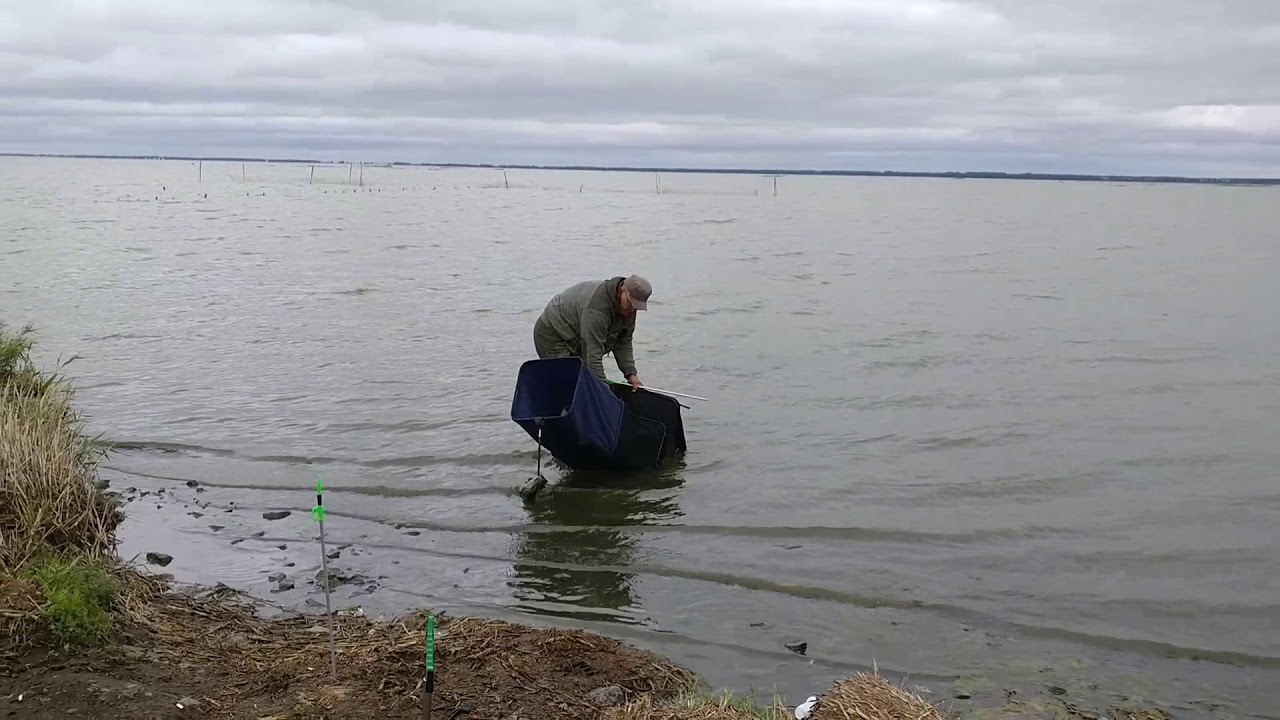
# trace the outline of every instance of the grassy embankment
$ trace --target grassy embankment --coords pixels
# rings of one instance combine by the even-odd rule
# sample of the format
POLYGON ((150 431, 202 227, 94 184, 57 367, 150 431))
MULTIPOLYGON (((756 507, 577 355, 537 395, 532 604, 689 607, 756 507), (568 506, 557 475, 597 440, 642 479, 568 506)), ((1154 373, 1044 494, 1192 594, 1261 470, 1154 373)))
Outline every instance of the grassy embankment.
MULTIPOLYGON (((327 635, 313 615, 264 620, 247 600, 224 591, 180 591, 164 577, 131 566, 116 556, 116 530, 123 518, 119 500, 99 482, 97 468, 107 449, 84 433, 84 423, 74 408, 74 386, 64 375, 39 370, 31 359, 33 334, 0 325, 0 634, 0 710, 22 708, 25 716, 78 712, 96 717, 161 717, 177 713, 227 717, 418 717, 423 670, 425 611, 390 621, 374 621, 360 614, 340 613, 336 620, 339 677, 330 678, 327 635)), ((594 634, 530 627, 487 619, 442 617, 438 619, 436 717, 459 705, 472 705, 471 718, 662 720, 754 720, 793 717, 789 709, 703 692, 692 674, 666 660, 594 634)), ((943 720, 940 710, 875 675, 857 675, 829 689, 812 719, 943 720)))

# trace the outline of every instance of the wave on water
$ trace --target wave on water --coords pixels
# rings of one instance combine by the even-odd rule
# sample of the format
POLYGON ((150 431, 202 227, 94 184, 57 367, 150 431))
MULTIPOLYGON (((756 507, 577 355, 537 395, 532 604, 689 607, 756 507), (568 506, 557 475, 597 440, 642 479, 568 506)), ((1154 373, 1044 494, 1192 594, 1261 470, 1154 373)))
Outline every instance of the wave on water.
POLYGON ((325 430, 344 432, 368 430, 381 432, 404 433, 431 431, 452 427, 474 425, 505 425, 511 421, 504 415, 493 415, 491 416, 477 416, 453 418, 435 421, 417 420, 408 420, 393 422, 365 421, 327 424, 325 430))
POLYGON ((991 447, 1007 443, 1024 441, 1036 438, 1039 434, 1004 428, 985 428, 986 432, 974 432, 950 435, 937 435, 918 439, 913 442, 914 447, 920 451, 927 451, 991 447))
MULTIPOLYGON (((510 486, 450 487, 431 486, 397 487, 382 485, 347 485, 326 481, 326 488, 331 492, 372 497, 401 498, 432 497, 438 498, 484 496, 510 496, 514 491, 510 486)), ((264 483, 260 484, 213 481, 202 479, 198 483, 203 487, 222 490, 243 490, 257 493, 264 492, 293 492, 311 487, 309 479, 303 484, 264 483)), ((191 478, 117 467, 107 463, 104 468, 120 475, 134 477, 168 481, 177 484, 186 484, 191 478)), ((377 521, 377 518, 364 518, 377 521)))
MULTIPOLYGON (((1081 473, 1066 475, 1040 475, 1028 473, 989 477, 978 477, 970 480, 941 483, 930 483, 927 489, 932 500, 947 502, 962 502, 966 500, 985 501, 992 498, 1004 501, 1023 498, 1064 497, 1075 492, 1086 492, 1099 481, 1104 473, 1081 473)), ((1029 537, 1035 533, 1020 527, 1014 534, 1018 537, 1029 537)))
POLYGON ((695 316, 710 316, 722 313, 755 313, 761 311, 766 307, 766 303, 762 301, 755 301, 739 306, 724 306, 712 308, 707 308, 692 310, 688 314, 695 316))
POLYGON ((1217 358, 1207 355, 1190 355, 1179 357, 1159 357, 1131 354, 1111 354, 1086 357, 1070 358, 1066 362, 1077 363, 1106 363, 1129 364, 1170 365, 1201 360, 1212 360, 1217 358))
POLYGON ((894 348, 906 345, 915 345, 927 343, 942 336, 940 332, 923 328, 919 328, 873 338, 869 338, 855 341, 859 346, 870 348, 894 348))
POLYGON ((86 339, 97 343, 98 342, 109 340, 166 340, 165 336, 157 336, 157 334, 137 333, 111 333, 109 334, 102 334, 102 336, 91 336, 86 339))
POLYGON ((403 467, 407 468, 426 467, 441 465, 512 465, 526 462, 534 455, 534 451, 520 450, 507 453, 483 453, 459 455, 440 455, 420 454, 368 459, 350 457, 293 455, 287 454, 249 454, 227 449, 173 442, 155 441, 107 441, 117 451, 130 451, 165 455, 210 456, 229 458, 250 462, 273 463, 296 465, 345 465, 370 468, 403 467))
POLYGON ((370 467, 424 467, 447 464, 452 465, 491 465, 495 464, 504 465, 512 464, 530 453, 522 450, 509 453, 500 453, 476 454, 461 456, 447 456, 425 455, 404 456, 360 461, 354 464, 370 467))
POLYGON ((902 394, 879 397, 824 395, 811 401, 814 407, 868 411, 917 408, 975 409, 991 406, 991 398, 987 396, 967 396, 955 394, 933 393, 929 394, 902 394))
POLYGON ((958 354, 936 354, 934 355, 904 356, 885 360, 879 360, 868 362, 863 366, 869 371, 898 370, 903 369, 918 370, 970 364, 974 361, 958 354))
POLYGON ((137 451, 170 455, 182 454, 187 455, 210 455, 222 457, 230 457, 235 456, 235 452, 230 450, 175 442, 130 440, 104 440, 107 444, 117 451, 137 451))

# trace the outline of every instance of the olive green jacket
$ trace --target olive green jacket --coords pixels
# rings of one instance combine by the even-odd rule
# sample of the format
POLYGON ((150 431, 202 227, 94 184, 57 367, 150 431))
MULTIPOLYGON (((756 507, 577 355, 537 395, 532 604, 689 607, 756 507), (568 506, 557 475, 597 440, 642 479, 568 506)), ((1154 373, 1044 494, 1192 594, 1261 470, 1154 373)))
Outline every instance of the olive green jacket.
POLYGON ((622 315, 618 291, 624 278, 619 276, 603 281, 593 280, 578 283, 562 291, 550 300, 535 325, 535 337, 547 345, 562 344, 569 353, 583 359, 592 373, 602 381, 606 381, 603 365, 603 356, 611 351, 624 377, 637 373, 634 360, 632 341, 634 329, 634 318, 629 319, 622 315))

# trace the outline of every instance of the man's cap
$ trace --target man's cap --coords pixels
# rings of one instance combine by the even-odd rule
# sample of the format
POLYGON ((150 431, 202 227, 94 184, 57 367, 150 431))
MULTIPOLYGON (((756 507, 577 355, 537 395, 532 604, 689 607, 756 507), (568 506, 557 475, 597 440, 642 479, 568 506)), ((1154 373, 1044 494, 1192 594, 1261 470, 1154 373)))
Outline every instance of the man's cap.
POLYGON ((642 311, 646 310, 647 302, 652 293, 652 286, 650 282, 642 276, 633 274, 624 280, 623 286, 628 290, 632 303, 636 309, 642 311))

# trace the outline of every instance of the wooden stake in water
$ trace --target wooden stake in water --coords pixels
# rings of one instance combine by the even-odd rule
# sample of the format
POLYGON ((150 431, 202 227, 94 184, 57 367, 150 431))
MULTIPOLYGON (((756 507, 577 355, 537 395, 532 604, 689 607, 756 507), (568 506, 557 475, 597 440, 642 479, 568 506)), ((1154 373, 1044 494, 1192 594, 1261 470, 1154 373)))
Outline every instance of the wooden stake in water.
POLYGON ((331 670, 332 677, 336 680, 336 642, 330 600, 330 586, 324 530, 324 511, 322 497, 322 476, 318 475, 316 490, 316 504, 312 511, 313 521, 319 523, 326 612, 328 622, 330 638, 331 670))
POLYGON ((434 615, 428 615, 425 636, 425 676, 422 705, 423 720, 429 720, 433 702, 434 682, 434 615))

